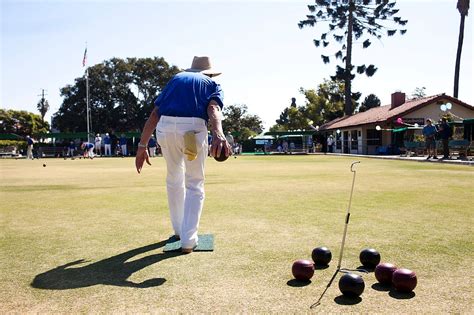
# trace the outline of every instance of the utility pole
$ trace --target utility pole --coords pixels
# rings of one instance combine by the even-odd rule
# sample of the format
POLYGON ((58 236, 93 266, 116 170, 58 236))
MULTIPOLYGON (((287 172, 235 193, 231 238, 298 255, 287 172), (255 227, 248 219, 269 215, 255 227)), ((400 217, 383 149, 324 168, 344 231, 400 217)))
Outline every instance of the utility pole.
POLYGON ((45 98, 45 95, 48 95, 46 94, 45 93, 45 89, 40 89, 42 90, 42 94, 41 94, 37 96, 42 96, 42 100, 46 99, 45 98))
POLYGON ((38 107, 39 112, 40 110, 41 117, 44 123, 44 117, 49 108, 49 106, 46 102, 45 97, 45 89, 41 89, 42 91, 43 92, 39 95, 37 96, 41 96, 40 103, 39 101, 38 107))

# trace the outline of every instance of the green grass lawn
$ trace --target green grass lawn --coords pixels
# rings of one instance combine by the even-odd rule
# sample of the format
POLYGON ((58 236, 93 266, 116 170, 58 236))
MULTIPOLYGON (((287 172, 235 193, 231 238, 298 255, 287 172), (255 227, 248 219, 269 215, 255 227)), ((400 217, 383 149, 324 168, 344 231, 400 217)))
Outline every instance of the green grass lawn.
MULTIPOLYGON (((138 176, 131 158, 80 160, 45 159, 41 160, 0 160, 0 284, 0 313, 112 313, 175 312, 198 313, 309 313, 309 306, 317 300, 336 268, 352 179, 349 167, 354 158, 316 156, 244 156, 220 164, 209 158, 206 167, 206 199, 200 227, 200 233, 214 233, 215 251, 182 255, 163 253, 163 243, 172 233, 168 215, 165 181, 165 165, 162 158, 157 158, 138 176), (293 260, 311 257, 312 248, 327 245, 334 255, 329 268, 316 271, 311 283, 303 286, 291 286, 293 260)), ((419 278, 415 296, 403 296, 371 288, 376 282, 373 272, 364 276, 366 287, 361 301, 353 305, 341 299, 336 279, 317 310, 321 312, 404 313, 473 313, 473 254, 474 167, 369 159, 364 159, 356 166, 357 174, 342 267, 355 268, 359 266, 359 251, 370 246, 380 251, 383 261, 414 270, 419 278)))

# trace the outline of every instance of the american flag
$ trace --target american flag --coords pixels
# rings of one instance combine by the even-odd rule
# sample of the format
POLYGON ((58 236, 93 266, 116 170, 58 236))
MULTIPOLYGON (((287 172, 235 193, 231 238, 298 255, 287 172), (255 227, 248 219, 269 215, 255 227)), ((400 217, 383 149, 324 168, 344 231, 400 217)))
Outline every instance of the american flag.
POLYGON ((86 47, 84 52, 83 61, 82 60, 83 67, 85 67, 87 60, 87 47, 86 47))

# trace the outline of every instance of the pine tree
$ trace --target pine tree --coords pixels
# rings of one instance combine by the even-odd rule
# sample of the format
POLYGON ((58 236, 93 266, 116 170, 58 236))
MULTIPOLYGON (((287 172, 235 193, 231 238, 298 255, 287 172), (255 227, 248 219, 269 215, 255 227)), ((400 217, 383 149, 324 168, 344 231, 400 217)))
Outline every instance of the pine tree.
MULTIPOLYGON (((344 67, 337 66, 336 73, 331 79, 343 80, 345 85, 345 91, 344 96, 345 100, 344 111, 345 115, 351 115, 355 108, 353 102, 354 96, 351 90, 351 83, 355 76, 352 72, 354 67, 352 59, 353 40, 361 42, 364 49, 371 45, 370 37, 374 38, 381 39, 385 31, 388 36, 393 36, 398 32, 402 35, 406 33, 406 29, 397 29, 396 25, 405 26, 408 21, 396 16, 399 10, 395 8, 395 1, 383 0, 316 0, 314 5, 307 5, 311 14, 306 16, 306 19, 299 22, 298 26, 301 28, 308 26, 315 27, 318 23, 318 29, 320 29, 319 24, 327 25, 326 32, 322 32, 319 38, 314 40, 315 46, 324 48, 329 47, 332 41, 339 46, 338 50, 331 55, 326 55, 322 54, 321 57, 324 63, 330 63, 332 57, 339 59, 344 63, 344 67)), ((371 64, 357 66, 356 72, 360 74, 364 73, 370 77, 378 70, 375 66, 371 64)))

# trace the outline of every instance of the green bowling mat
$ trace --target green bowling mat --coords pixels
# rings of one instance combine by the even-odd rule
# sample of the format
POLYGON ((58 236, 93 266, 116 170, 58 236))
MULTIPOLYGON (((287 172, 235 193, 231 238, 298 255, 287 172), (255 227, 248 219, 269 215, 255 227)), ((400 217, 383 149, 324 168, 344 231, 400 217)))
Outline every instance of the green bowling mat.
MULTIPOLYGON (((213 251, 214 249, 214 238, 213 234, 205 234, 201 235, 198 235, 198 244, 194 251, 213 251)), ((168 240, 164 248, 164 252, 168 252, 177 251, 181 250, 181 241, 178 239, 173 235, 168 240)))

